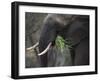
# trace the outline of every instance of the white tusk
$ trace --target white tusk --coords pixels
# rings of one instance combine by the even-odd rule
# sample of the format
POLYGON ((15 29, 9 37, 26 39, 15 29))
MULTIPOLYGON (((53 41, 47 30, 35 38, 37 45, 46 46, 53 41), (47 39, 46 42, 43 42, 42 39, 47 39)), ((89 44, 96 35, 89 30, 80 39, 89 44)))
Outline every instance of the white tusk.
POLYGON ((26 49, 27 51, 35 48, 39 45, 38 41, 36 44, 26 49))
POLYGON ((45 54, 49 49, 52 43, 50 42, 47 47, 44 51, 38 54, 39 56, 45 54))

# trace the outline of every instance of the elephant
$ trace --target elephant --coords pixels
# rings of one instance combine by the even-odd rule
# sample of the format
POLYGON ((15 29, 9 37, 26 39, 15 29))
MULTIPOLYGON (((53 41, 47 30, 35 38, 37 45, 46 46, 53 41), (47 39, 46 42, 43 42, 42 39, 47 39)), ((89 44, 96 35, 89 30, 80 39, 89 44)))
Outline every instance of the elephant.
MULTIPOLYGON (((48 14, 45 18, 43 22, 42 28, 39 41, 39 52, 40 52, 39 56, 41 64, 41 67, 46 67, 50 65, 47 64, 51 62, 49 61, 53 61, 54 64, 55 62, 55 58, 56 59, 60 59, 60 55, 58 58, 56 54, 53 54, 58 52, 54 50, 56 50, 55 47, 55 40, 58 35, 62 36, 65 40, 70 40, 72 43, 72 49, 69 50, 71 57, 71 61, 69 65, 74 65, 72 66, 81 65, 89 65, 89 16, 87 15, 78 15, 62 14, 48 14)), ((64 65, 62 64, 64 63, 60 62, 62 66, 64 65)), ((56 64, 52 65, 51 66, 56 66, 54 65, 56 64)), ((68 51, 67 48, 66 51, 68 51)), ((61 57, 65 58, 62 56, 61 56, 61 57)), ((59 60, 56 60, 57 61, 59 60)))

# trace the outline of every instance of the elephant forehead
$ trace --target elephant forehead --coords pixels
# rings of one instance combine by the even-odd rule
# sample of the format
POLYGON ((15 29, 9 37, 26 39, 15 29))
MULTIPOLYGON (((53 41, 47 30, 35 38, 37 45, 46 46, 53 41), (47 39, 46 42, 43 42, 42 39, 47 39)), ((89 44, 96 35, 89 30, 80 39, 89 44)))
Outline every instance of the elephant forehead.
POLYGON ((58 23, 62 25, 62 27, 70 23, 71 19, 72 19, 72 15, 56 15, 55 18, 53 17, 55 21, 59 22, 58 23))
POLYGON ((63 27, 68 24, 72 21, 74 20, 74 18, 78 17, 74 15, 64 14, 48 14, 44 21, 45 22, 49 20, 50 23, 50 21, 53 22, 51 21, 56 22, 62 26, 60 27, 63 27))

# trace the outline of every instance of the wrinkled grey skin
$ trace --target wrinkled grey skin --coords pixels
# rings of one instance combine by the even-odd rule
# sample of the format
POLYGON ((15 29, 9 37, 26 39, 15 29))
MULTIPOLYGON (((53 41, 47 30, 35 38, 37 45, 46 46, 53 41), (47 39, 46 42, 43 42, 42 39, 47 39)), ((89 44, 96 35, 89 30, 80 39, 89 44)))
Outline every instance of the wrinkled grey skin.
POLYGON ((65 66, 74 65, 88 65, 89 63, 89 17, 87 16, 83 16, 69 15, 65 15, 59 14, 61 15, 55 14, 49 14, 45 19, 43 24, 43 28, 40 36, 39 45, 39 51, 42 52, 47 46, 50 42, 52 42, 52 46, 49 51, 45 54, 40 56, 41 64, 42 67, 53 66, 62 66, 67 65, 65 66), (68 39, 69 39, 73 42, 72 44, 73 46, 73 50, 67 50, 67 48, 63 49, 66 51, 65 53, 61 54, 59 50, 55 48, 55 40, 57 36, 58 35, 62 36, 65 40, 68 39), (66 61, 66 57, 68 59, 70 59, 70 61, 66 61), (69 51, 71 52, 67 53, 69 51), (67 63, 68 62, 70 63, 67 63))

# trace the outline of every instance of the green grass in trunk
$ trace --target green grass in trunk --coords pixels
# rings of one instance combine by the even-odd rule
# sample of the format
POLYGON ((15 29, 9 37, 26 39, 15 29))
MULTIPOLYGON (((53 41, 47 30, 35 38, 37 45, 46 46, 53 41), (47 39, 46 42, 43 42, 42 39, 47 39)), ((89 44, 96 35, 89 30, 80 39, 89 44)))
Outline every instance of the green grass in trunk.
POLYGON ((63 50, 66 46, 67 47, 70 49, 72 48, 71 43, 71 41, 69 40, 64 40, 63 37, 62 37, 58 35, 56 38, 55 43, 57 48, 60 49, 61 52, 65 51, 63 50))

